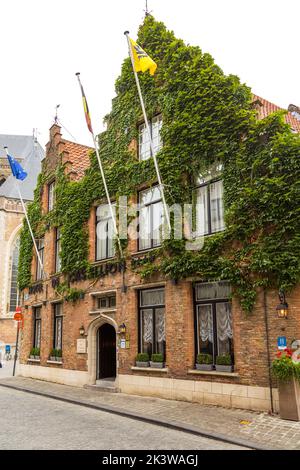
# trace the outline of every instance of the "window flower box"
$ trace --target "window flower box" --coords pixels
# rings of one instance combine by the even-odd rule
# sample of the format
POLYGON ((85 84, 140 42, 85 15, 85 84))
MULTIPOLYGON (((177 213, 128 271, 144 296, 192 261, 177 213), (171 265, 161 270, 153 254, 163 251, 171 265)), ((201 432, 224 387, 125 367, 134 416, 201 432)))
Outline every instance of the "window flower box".
POLYGON ((195 364, 197 370, 208 371, 214 370, 213 369, 213 357, 211 356, 213 355, 200 353, 200 354, 197 355, 196 364, 196 366, 195 364))
POLYGON ((216 367, 215 365, 216 371, 223 372, 232 372, 233 370, 232 360, 230 355, 228 354, 223 354, 225 355, 220 355, 216 357, 216 367))
POLYGON ((155 368, 164 368, 163 355, 161 354, 152 354, 150 363, 150 367, 155 368))
POLYGON ((233 370, 233 366, 231 365, 217 365, 215 366, 216 370, 216 371, 223 372, 232 372, 233 370))
POLYGON ((31 359, 40 360, 40 348, 36 347, 33 347, 30 352, 30 354, 29 358, 31 359))
POLYGON ((146 353, 138 353, 136 357, 136 366, 139 367, 149 367, 149 355, 146 353))
POLYGON ((62 362, 62 351, 61 349, 57 349, 53 348, 50 353, 50 359, 51 361, 62 362))

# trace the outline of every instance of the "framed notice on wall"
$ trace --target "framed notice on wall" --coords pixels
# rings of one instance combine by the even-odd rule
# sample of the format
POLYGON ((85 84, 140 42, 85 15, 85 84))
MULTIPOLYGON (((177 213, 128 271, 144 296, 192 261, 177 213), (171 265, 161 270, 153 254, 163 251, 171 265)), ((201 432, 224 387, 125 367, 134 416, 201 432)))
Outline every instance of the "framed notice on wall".
POLYGON ((82 338, 78 339, 77 340, 77 353, 80 354, 85 354, 87 350, 87 343, 86 339, 82 338))

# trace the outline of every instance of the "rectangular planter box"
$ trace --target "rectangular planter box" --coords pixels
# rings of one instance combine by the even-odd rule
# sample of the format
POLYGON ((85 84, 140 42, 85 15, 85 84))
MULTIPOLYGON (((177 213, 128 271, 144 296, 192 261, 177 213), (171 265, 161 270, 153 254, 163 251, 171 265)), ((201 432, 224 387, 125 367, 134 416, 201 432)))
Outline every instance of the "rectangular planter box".
POLYGON ((213 370, 213 365, 211 364, 196 364, 196 369, 199 370, 205 371, 209 371, 213 370))
POLYGON ((216 371, 223 372, 232 372, 233 370, 233 366, 231 365, 217 365, 215 366, 216 370, 216 371))
POLYGON ((300 386, 298 382, 294 379, 290 380, 292 381, 286 382, 279 382, 278 386, 279 392, 279 401, 280 417, 287 420, 300 421, 300 386))
POLYGON ((162 362, 163 363, 158 362, 154 362, 150 361, 150 367, 155 368, 164 368, 164 363, 162 362))
POLYGON ((146 368, 149 367, 149 362, 144 362, 136 361, 136 367, 142 367, 146 368))
POLYGON ((56 356, 50 356, 50 360, 52 361, 56 361, 56 356))

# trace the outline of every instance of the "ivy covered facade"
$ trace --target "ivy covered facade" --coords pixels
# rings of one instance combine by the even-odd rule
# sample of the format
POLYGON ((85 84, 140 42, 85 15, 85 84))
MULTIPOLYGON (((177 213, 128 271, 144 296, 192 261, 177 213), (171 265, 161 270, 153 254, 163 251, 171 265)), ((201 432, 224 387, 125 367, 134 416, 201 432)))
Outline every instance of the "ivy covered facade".
POLYGON ((21 374, 78 385, 91 384, 109 378, 115 387, 123 391, 255 409, 268 409, 277 404, 276 383, 269 374, 269 364, 276 351, 278 336, 286 336, 289 341, 300 336, 299 306, 300 248, 299 222, 300 140, 297 119, 280 111, 258 120, 262 103, 234 76, 225 76, 209 54, 204 53, 197 47, 187 46, 151 16, 147 16, 139 31, 138 42, 159 65, 155 77, 143 73, 140 79, 168 205, 191 206, 190 232, 194 230, 204 238, 202 249, 187 249, 187 231, 181 240, 173 232, 168 240, 162 240, 159 228, 162 212, 161 197, 145 131, 130 59, 124 61, 109 115, 105 119, 108 129, 99 136, 99 147, 109 190, 118 216, 123 215, 125 198, 130 206, 141 203, 138 228, 132 222, 136 214, 131 210, 127 219, 131 228, 128 240, 122 240, 122 253, 108 237, 97 237, 97 233, 108 234, 112 228, 96 157, 91 149, 64 140, 57 125, 52 126, 43 168, 29 213, 45 265, 45 277, 38 269, 28 229, 24 226, 21 238, 19 279, 25 314, 25 323, 22 346, 21 374), (285 291, 289 306, 289 319, 278 319, 276 311, 278 289, 285 291), (39 354, 29 356, 33 346, 39 354))

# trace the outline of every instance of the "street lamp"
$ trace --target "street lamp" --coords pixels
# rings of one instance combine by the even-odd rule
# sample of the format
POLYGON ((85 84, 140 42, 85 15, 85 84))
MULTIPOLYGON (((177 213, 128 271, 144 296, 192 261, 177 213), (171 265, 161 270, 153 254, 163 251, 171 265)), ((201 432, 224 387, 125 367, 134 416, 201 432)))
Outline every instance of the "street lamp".
POLYGON ((276 308, 277 314, 279 318, 283 318, 287 319, 288 317, 288 305, 286 301, 285 294, 283 290, 280 290, 278 294, 280 302, 280 304, 278 304, 276 308))

